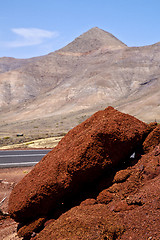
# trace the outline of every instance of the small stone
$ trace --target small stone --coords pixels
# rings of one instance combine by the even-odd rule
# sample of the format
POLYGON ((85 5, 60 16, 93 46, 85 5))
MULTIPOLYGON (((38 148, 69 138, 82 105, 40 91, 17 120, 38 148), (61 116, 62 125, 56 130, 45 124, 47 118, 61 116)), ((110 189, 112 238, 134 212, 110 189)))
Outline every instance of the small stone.
POLYGON ((136 196, 128 196, 126 199, 127 204, 130 205, 135 205, 142 206, 144 204, 141 198, 142 197, 136 196))
POLYGON ((118 183, 123 182, 130 176, 131 172, 130 170, 126 169, 124 170, 120 170, 122 171, 117 172, 113 180, 113 183, 118 183))
POLYGON ((92 198, 88 199, 87 199, 81 202, 80 206, 83 206, 92 205, 96 204, 96 200, 94 199, 90 199, 92 198))
POLYGON ((107 204, 112 201, 113 197, 113 194, 111 193, 106 189, 107 190, 104 190, 101 192, 100 193, 97 197, 97 202, 103 204, 107 204))

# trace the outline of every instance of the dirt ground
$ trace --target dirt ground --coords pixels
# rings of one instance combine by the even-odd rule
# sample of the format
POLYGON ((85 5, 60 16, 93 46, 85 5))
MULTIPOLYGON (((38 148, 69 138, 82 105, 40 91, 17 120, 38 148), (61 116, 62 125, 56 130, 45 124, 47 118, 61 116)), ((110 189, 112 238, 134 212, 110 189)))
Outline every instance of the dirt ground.
POLYGON ((8 210, 8 204, 9 196, 14 186, 29 172, 30 172, 33 167, 25 167, 21 168, 6 168, 0 169, 0 211, 1 209, 2 213, 0 213, 0 240, 16 240, 20 239, 17 235, 17 230, 16 232, 17 227, 17 223, 13 220, 8 217, 10 216, 7 216, 8 210), (2 214, 3 212, 3 216, 2 214))

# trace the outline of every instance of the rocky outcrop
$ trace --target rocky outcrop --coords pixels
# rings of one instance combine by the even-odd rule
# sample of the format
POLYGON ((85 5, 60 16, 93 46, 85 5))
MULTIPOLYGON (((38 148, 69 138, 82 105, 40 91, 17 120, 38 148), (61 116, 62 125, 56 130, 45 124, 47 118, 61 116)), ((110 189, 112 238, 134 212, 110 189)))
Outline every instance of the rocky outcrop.
POLYGON ((148 125, 131 116, 120 112, 111 107, 107 107, 104 111, 100 111, 96 113, 88 119, 70 131, 51 152, 46 155, 35 167, 14 189, 11 194, 9 202, 9 212, 12 218, 19 222, 29 221, 34 219, 34 218, 46 216, 51 210, 53 210, 69 201, 87 184, 91 183, 100 177, 106 171, 114 168, 132 154, 135 150, 142 142, 144 137, 148 132, 148 125))
MULTIPOLYGON (((159 225, 160 215, 160 199, 159 195, 160 189, 160 150, 154 149, 153 151, 143 156, 135 165, 124 170, 121 170, 117 172, 112 182, 112 185, 99 193, 96 199, 88 199, 80 204, 80 206, 75 207, 63 214, 55 221, 47 225, 34 239, 35 240, 47 239, 48 240, 53 239, 57 240, 62 239, 89 239, 87 240, 96 239, 106 239, 110 240, 119 239, 145 239, 159 239, 160 233, 159 225)), ((160 145, 156 147, 159 149, 160 145)))
POLYGON ((156 229, 159 215, 158 200, 160 164, 160 146, 156 140, 153 146, 157 145, 154 149, 142 156, 145 141, 157 131, 154 124, 148 125, 129 115, 120 112, 111 107, 109 107, 104 110, 96 113, 73 129, 60 141, 58 145, 39 162, 30 173, 25 176, 15 187, 10 195, 9 204, 9 215, 21 224, 17 234, 21 237, 36 239, 107 239, 111 240, 118 239, 148 239, 150 236, 154 238, 158 236, 158 229, 156 229), (35 233, 44 227, 44 229, 37 235, 35 233), (150 222, 152 227, 145 227, 150 222), (149 208, 152 203, 152 209, 149 208))

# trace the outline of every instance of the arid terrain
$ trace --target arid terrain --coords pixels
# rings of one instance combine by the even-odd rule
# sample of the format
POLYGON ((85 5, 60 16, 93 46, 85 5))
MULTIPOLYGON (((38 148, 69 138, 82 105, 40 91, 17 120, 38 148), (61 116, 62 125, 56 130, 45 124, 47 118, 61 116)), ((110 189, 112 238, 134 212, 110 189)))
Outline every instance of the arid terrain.
POLYGON ((159 183, 160 171, 160 126, 156 122, 149 124, 143 122, 130 115, 117 111, 113 107, 109 107, 102 111, 98 111, 85 121, 74 128, 68 133, 63 138, 55 148, 50 152, 37 164, 32 168, 7 169, 0 171, 1 177, 1 208, 0 233, 3 240, 16 240, 20 239, 29 240, 53 240, 68 239, 97 240, 113 240, 117 239, 132 240, 136 239, 147 240, 155 240, 159 239, 160 235, 159 223, 160 219, 160 200, 159 195, 160 187, 159 183))
POLYGON ((68 131, 98 110, 103 109, 110 105, 121 111, 133 115, 146 122, 156 121, 160 121, 160 95, 159 91, 160 83, 160 70, 159 66, 160 62, 160 43, 142 47, 128 47, 119 40, 109 33, 96 27, 91 29, 77 38, 65 47, 47 55, 35 58, 27 59, 1 58, 0 63, 0 122, 1 134, 0 132, 1 145, 5 145, 5 137, 11 140, 14 138, 13 143, 17 143, 20 141, 15 136, 22 133, 26 136, 26 141, 30 140, 66 134, 68 131))
POLYGON ((14 143, 14 140, 14 139, 12 140, 13 142, 12 142, 9 144, 6 143, 6 145, 0 147, 0 150, 19 149, 31 149, 35 148, 33 149, 39 148, 37 149, 49 148, 51 149, 55 147, 61 139, 64 136, 61 136, 57 137, 53 137, 35 140, 29 141, 27 141, 27 143, 25 138, 23 138, 19 141, 22 143, 16 143, 18 144, 14 143))
POLYGON ((113 240, 118 239, 136 240, 138 235, 143 240, 156 240, 160 238, 159 225, 159 182, 160 164, 159 160, 160 152, 160 131, 156 123, 160 121, 160 42, 150 46, 136 47, 129 47, 111 34, 95 27, 80 36, 63 48, 47 55, 28 59, 0 58, 0 149, 35 148, 54 148, 36 168, 20 168, 0 169, 0 239, 7 240, 17 240, 24 236, 28 239, 65 239, 64 236, 71 234, 71 239, 103 239, 113 240), (101 117, 88 119, 96 111, 104 109, 110 105, 122 112, 118 113, 110 107, 108 111, 110 115, 104 119, 100 112, 96 115, 101 117), (9 218, 8 211, 9 197, 14 187, 18 189, 14 199, 14 192, 10 199, 10 213, 13 218, 9 218), (51 195, 55 201, 48 203, 46 208, 46 199, 50 199, 51 195), (56 211, 49 214, 54 202, 56 211), (35 220, 31 215, 35 209, 35 220), (38 225, 42 231, 38 233, 37 229, 38 225), (130 157, 132 153, 136 153, 134 157, 130 157), (16 223, 13 219, 16 219, 21 224, 16 223), (156 122, 150 126, 149 122, 156 122), (24 177, 29 181, 25 183, 24 177), (28 202, 22 201, 23 197, 28 202), (131 114, 126 116, 122 113, 131 114), (32 186, 33 191, 29 191, 32 186), (138 120, 131 116, 135 116, 138 120), (59 145, 55 147, 59 141, 59 145))

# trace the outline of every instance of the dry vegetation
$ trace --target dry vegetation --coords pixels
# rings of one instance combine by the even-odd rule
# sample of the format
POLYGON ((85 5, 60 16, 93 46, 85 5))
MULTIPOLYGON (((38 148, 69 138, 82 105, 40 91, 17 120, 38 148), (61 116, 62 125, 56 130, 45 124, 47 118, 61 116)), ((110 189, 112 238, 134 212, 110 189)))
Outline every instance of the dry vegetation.
POLYGON ((53 137, 41 139, 35 140, 30 141, 17 144, 13 144, 0 147, 0 149, 4 150, 5 149, 16 149, 33 148, 52 148, 56 146, 61 139, 63 137, 61 136, 57 137, 53 137))

